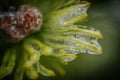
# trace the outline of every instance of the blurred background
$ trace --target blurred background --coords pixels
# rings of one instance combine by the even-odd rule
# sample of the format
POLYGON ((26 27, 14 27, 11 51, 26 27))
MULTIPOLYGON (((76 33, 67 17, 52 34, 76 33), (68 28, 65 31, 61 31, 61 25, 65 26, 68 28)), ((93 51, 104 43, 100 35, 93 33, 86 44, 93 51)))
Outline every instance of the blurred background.
MULTIPOLYGON (((103 54, 99 55, 81 54, 79 54, 79 55, 75 60, 71 62, 66 66, 65 65, 66 75, 62 76, 58 74, 57 73, 56 77, 47 77, 41 76, 41 80, 92 80, 106 80, 104 79, 111 80, 120 80, 120 51, 119 53, 120 45, 119 47, 120 39, 120 33, 119 35, 120 29, 120 0, 86 0, 89 1, 91 4, 91 6, 88 11, 89 17, 88 21, 86 25, 93 27, 100 30, 104 37, 103 39, 99 40, 102 46, 103 50, 103 54)), ((10 78, 6 79, 9 80, 9 79, 10 78)))
POLYGON ((42 77, 42 79, 40 80, 92 80, 106 80, 104 79, 111 80, 120 80, 120 51, 119 53, 120 45, 119 47, 120 39, 120 18, 120 0, 87 0, 87 1, 91 2, 91 6, 88 11, 89 17, 89 19, 87 25, 99 29, 102 33, 104 37, 104 38, 100 40, 100 42, 103 48, 103 54, 101 55, 94 55, 84 54, 80 54, 77 59, 68 64, 69 65, 65 67, 66 73, 66 75, 64 76, 57 75, 56 77, 50 78, 42 77))

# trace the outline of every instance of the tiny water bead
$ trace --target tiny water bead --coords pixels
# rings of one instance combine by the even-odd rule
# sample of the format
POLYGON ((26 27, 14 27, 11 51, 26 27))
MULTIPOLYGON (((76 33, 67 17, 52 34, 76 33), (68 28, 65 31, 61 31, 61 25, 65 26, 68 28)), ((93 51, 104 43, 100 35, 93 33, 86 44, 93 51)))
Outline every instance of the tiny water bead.
POLYGON ((33 7, 28 5, 22 5, 17 11, 13 11, 12 9, 12 11, 8 11, 0 14, 0 28, 3 32, 3 36, 4 35, 8 37, 7 40, 7 41, 15 43, 18 42, 28 35, 34 32, 39 30, 42 24, 42 13, 41 15, 40 11, 33 7))
POLYGON ((24 0, 26 3, 23 2, 22 4, 28 4, 28 5, 23 5, 18 8, 16 7, 8 7, 8 11, 4 11, 0 10, 0 33, 1 39, 1 43, 5 37, 5 40, 12 43, 12 44, 0 44, 2 48, 4 46, 6 51, 2 53, 5 54, 1 57, 0 70, 0 80, 8 75, 12 74, 13 78, 15 78, 11 80, 24 80, 24 75, 26 80, 28 77, 30 80, 34 80, 39 79, 41 75, 46 76, 55 76, 57 71, 58 72, 62 75, 66 74, 65 73, 63 66, 72 61, 78 56, 76 55, 81 53, 96 54, 101 54, 102 52, 102 48, 98 40, 102 38, 102 35, 99 30, 94 29, 84 25, 83 22, 86 21, 87 15, 88 17, 87 10, 89 7, 90 3, 89 3, 85 1, 84 2, 80 0, 43 0, 35 0, 36 5, 34 4, 34 0, 30 0, 30 3, 31 4, 27 3, 29 2, 29 0, 24 0), (53 7, 55 2, 56 3, 55 8, 59 6, 61 7, 54 9, 51 8, 51 3, 53 7), (42 15, 38 9, 40 9, 44 16, 44 23, 42 15), (32 33, 36 31, 39 31, 34 35, 30 35, 32 33), (13 44, 20 42, 20 44, 11 45, 13 44), (31 5, 35 5, 37 7, 29 6, 31 5), (50 6, 46 6, 49 2, 50 6), (41 25, 43 26, 41 29, 41 25), (19 41, 24 40, 21 42, 19 41), (29 37, 25 37, 28 36, 29 35, 29 37))

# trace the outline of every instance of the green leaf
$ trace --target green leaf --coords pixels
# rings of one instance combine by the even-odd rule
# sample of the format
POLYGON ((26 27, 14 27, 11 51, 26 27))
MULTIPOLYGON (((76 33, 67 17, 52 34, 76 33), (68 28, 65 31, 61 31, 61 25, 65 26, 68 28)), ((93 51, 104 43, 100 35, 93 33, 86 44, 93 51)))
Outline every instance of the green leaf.
POLYGON ((23 46, 26 51, 30 56, 30 60, 29 60, 25 63, 26 67, 27 67, 31 66, 40 60, 40 56, 43 55, 50 55, 52 51, 52 48, 49 47, 45 45, 45 44, 38 40, 33 38, 29 38, 24 42, 23 46))
POLYGON ((14 74, 14 80, 23 80, 25 71, 25 69, 23 65, 24 61, 23 61, 19 63, 16 68, 14 74))
MULTIPOLYGON (((55 56, 58 56, 64 60, 65 62, 69 62, 73 60, 77 57, 76 55, 71 53, 63 54, 62 53, 64 52, 59 51, 61 52, 58 52, 62 54, 58 54, 55 56)), ((63 50, 62 48, 61 50, 63 50)))
POLYGON ((50 26, 54 27, 52 26, 56 27, 61 26, 65 26, 73 24, 77 22, 78 21, 82 20, 87 17, 87 16, 86 12, 89 5, 89 3, 85 3, 83 4, 79 4, 68 7, 55 11, 54 11, 47 16, 46 19, 46 25, 49 27, 50 26))
POLYGON ((15 65, 16 57, 16 52, 14 48, 10 48, 12 49, 7 50, 3 58, 2 65, 1 63, 0 70, 0 79, 1 79, 6 76, 12 73, 13 70, 15 65))
POLYGON ((31 67, 27 68, 26 73, 27 77, 29 77, 31 79, 37 79, 39 76, 38 72, 36 70, 32 65, 31 67))
POLYGON ((48 69, 39 63, 36 64, 37 68, 37 71, 41 74, 45 76, 55 76, 56 75, 55 72, 51 71, 53 70, 48 69))

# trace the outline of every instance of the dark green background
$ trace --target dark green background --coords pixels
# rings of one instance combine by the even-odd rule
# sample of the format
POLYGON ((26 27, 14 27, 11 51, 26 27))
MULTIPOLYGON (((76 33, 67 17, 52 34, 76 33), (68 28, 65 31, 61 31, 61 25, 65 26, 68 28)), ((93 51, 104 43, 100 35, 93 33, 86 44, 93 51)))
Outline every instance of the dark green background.
MULTIPOLYGON (((99 29, 102 33, 104 37, 104 38, 100 40, 100 42, 102 46, 103 50, 103 54, 99 55, 80 54, 79 55, 76 60, 75 60, 70 63, 65 67, 66 73, 65 77, 58 74, 57 75, 56 77, 47 77, 41 76, 41 80, 92 80, 105 80, 103 79, 110 80, 119 80, 120 78, 120 51, 119 53, 120 46, 119 48, 120 39, 119 41, 120 35, 120 1, 118 0, 87 0, 92 3, 91 6, 88 11, 89 17, 87 25, 99 29)), ((10 78, 6 78, 3 80, 10 80, 10 78)), ((1 1, 3 0, 0 0, 1 1)))

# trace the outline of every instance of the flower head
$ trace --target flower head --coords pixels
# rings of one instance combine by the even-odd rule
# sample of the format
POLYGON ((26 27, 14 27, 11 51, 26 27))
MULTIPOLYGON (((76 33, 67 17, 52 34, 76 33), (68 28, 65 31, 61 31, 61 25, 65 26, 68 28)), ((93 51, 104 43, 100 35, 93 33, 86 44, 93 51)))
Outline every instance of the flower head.
POLYGON ((99 30, 82 25, 82 22, 84 22, 87 16, 87 10, 90 4, 88 2, 76 0, 60 0, 62 1, 57 0, 52 2, 53 5, 49 7, 44 4, 49 4, 51 5, 51 1, 48 0, 48 2, 44 1, 41 1, 41 4, 38 5, 37 2, 33 2, 33 4, 37 4, 36 6, 40 7, 41 11, 34 7, 33 7, 26 5, 20 7, 17 12, 13 13, 12 11, 13 16, 2 14, 1 19, 2 22, 0 23, 1 35, 10 40, 10 42, 18 42, 15 44, 11 43, 7 43, 2 39, 0 39, 2 43, 0 43, 1 46, 9 46, 5 48, 3 52, 2 61, 0 68, 0 79, 12 73, 14 74, 14 80, 23 80, 24 74, 27 75, 28 78, 32 79, 36 79, 39 77, 39 73, 45 76, 55 76, 55 72, 51 69, 55 69, 58 70, 61 74, 65 74, 65 73, 62 67, 59 67, 75 59, 77 55, 78 54, 82 53, 97 54, 101 54, 102 52, 100 44, 98 43, 98 39, 103 37, 102 36, 99 30), (4 34, 9 34, 9 37, 8 37, 4 34), (43 13, 43 16, 40 14, 43 13), (42 23, 42 19, 44 19, 43 21, 42 23), (15 24, 11 24, 14 23, 15 21, 15 24))
POLYGON ((39 30, 41 26, 42 22, 42 16, 40 12, 36 9, 33 7, 24 5, 20 7, 17 12, 13 11, 10 11, 2 13, 2 15, 0 17, 1 25, 0 23, 1 27, 0 25, 1 30, 3 30, 3 34, 2 35, 8 36, 8 39, 6 39, 10 42, 11 42, 15 43, 18 42, 28 35, 29 34, 39 30))

